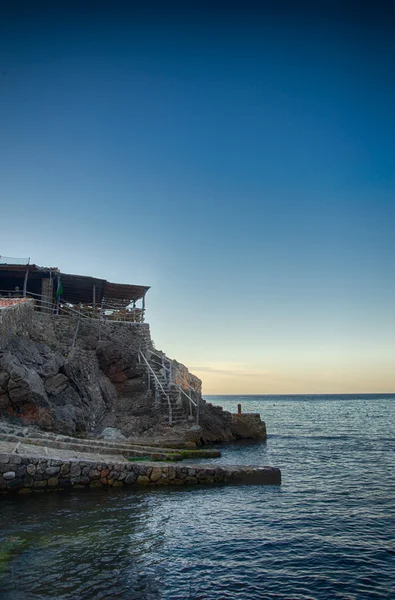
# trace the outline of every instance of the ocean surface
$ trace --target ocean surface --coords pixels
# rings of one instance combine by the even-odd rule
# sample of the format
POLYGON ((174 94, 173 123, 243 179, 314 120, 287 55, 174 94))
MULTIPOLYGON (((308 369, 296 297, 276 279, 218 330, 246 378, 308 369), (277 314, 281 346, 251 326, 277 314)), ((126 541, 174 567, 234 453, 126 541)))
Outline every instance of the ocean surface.
POLYGON ((144 491, 100 490, 70 494, 41 494, 26 498, 0 498, 0 598, 5 600, 54 599, 65 600, 130 599, 285 599, 354 600, 395 598, 395 395, 338 396, 239 396, 205 397, 210 401, 234 412, 240 401, 245 412, 260 412, 267 424, 268 438, 266 443, 254 444, 240 443, 221 447, 223 455, 213 463, 260 464, 276 465, 282 469, 282 486, 195 487, 144 491))

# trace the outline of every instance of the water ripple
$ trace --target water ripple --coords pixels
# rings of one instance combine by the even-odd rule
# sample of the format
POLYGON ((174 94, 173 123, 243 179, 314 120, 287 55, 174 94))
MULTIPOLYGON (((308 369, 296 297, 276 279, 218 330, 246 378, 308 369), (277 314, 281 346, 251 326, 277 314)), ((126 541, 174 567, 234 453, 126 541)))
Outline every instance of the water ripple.
MULTIPOLYGON (((24 540, 9 556, 0 575, 0 599, 5 600, 59 599, 64 600, 118 599, 123 600, 189 599, 284 600, 360 600, 393 598, 395 585, 395 512, 394 503, 395 397, 355 397, 243 398, 244 409, 262 412, 271 434, 265 444, 240 443, 222 448, 224 456, 213 463, 254 464, 275 464, 283 469, 282 487, 208 487, 130 492, 126 490, 98 491, 92 493, 39 495, 29 498, 1 499, 0 523, 2 548, 8 548, 13 540, 24 540)), ((226 401, 228 408, 234 409, 240 400, 237 396, 226 401)))

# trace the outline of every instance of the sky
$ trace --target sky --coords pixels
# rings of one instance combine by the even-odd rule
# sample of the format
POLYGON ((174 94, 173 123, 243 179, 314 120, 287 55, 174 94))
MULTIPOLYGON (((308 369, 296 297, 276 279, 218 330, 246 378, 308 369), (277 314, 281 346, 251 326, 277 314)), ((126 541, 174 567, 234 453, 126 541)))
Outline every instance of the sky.
POLYGON ((59 267, 65 272, 97 276, 116 282, 148 285, 147 316, 155 346, 188 366, 203 382, 204 394, 362 393, 395 392, 395 20, 391 9, 377 2, 369 10, 352 2, 246 2, 121 3, 25 2, 0 0, 0 255, 30 258, 36 264, 59 267))

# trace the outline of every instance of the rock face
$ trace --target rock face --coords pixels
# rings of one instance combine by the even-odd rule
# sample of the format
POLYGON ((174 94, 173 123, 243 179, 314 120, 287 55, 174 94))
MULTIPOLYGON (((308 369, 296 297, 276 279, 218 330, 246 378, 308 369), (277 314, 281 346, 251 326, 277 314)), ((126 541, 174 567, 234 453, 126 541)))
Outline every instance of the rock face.
MULTIPOLYGON (((200 443, 227 441, 241 437, 255 437, 247 425, 233 424, 231 413, 200 400, 200 416, 199 427, 188 421, 188 407, 180 405, 180 411, 185 411, 185 424, 169 427, 166 406, 158 404, 152 391, 148 389, 147 372, 144 364, 139 363, 137 348, 152 345, 148 327, 108 329, 104 331, 97 331, 98 323, 86 322, 79 325, 77 344, 73 344, 76 326, 72 319, 64 318, 53 319, 48 315, 35 314, 29 329, 29 337, 14 334, 0 352, 0 418, 5 418, 67 435, 98 436, 108 439, 121 439, 125 437, 157 437, 188 440, 200 443)), ((196 387, 200 387, 201 381, 194 377, 196 387)))

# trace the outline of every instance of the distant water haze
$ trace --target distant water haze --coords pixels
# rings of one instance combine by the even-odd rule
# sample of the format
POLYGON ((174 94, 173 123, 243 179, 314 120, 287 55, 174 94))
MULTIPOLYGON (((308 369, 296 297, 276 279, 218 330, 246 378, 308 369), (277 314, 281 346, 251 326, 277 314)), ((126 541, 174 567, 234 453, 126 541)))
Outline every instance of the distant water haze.
POLYGON ((286 365, 276 364, 269 360, 272 369, 265 370, 251 364, 231 363, 215 363, 208 365, 195 365, 190 368, 203 382, 203 394, 210 394, 345 394, 377 392, 390 393, 394 388, 394 362, 389 360, 387 365, 377 365, 367 364, 365 369, 359 364, 350 365, 351 361, 334 363, 324 366, 321 359, 316 361, 308 360, 311 369, 307 370, 307 363, 290 367, 291 360, 286 365))

